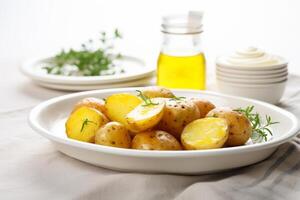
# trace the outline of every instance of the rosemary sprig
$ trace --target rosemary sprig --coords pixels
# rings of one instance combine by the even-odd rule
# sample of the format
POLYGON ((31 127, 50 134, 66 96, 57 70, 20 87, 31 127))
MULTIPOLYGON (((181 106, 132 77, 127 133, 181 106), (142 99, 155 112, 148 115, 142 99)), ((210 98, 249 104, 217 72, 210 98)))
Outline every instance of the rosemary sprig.
POLYGON ((88 123, 92 123, 96 125, 96 123, 92 121, 87 118, 83 121, 80 132, 81 132, 81 134, 84 129, 86 125, 87 127, 88 123))
POLYGON ((148 97, 143 94, 140 90, 135 90, 139 93, 138 94, 137 96, 141 98, 144 102, 143 106, 157 105, 160 103, 156 103, 152 102, 151 98, 148 97))
MULTIPOLYGON (((80 50, 69 49, 68 51, 63 50, 47 62, 44 68, 48 74, 62 75, 66 75, 70 76, 75 75, 88 76, 111 75, 116 73, 115 65, 114 60, 122 58, 122 55, 120 54, 115 55, 112 51, 114 47, 113 45, 113 41, 122 37, 118 29, 115 29, 113 36, 109 37, 105 32, 101 32, 99 40, 94 41, 90 39, 87 43, 82 44, 80 50), (95 48, 95 41, 99 46, 95 48)), ((121 69, 119 73, 124 73, 124 69, 121 69)))
POLYGON ((273 122, 270 116, 266 115, 265 118, 265 122, 263 125, 261 117, 257 112, 254 112, 254 106, 249 106, 245 108, 240 108, 233 110, 242 113, 248 118, 251 124, 252 128, 252 132, 251 139, 255 142, 267 141, 267 138, 268 134, 273 135, 273 134, 269 127, 274 124, 280 123, 278 122, 273 122))

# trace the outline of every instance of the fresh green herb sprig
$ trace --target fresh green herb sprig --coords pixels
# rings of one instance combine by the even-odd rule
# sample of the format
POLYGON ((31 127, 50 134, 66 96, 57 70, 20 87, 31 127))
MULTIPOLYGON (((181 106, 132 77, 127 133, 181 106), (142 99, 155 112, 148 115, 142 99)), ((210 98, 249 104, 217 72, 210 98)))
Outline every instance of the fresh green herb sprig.
MULTIPOLYGON (((106 75, 112 75, 116 73, 114 69, 115 66, 114 61, 117 59, 123 58, 121 54, 113 54, 112 51, 114 47, 112 42, 117 39, 123 38, 118 30, 119 29, 115 29, 113 36, 109 37, 107 36, 106 32, 102 32, 99 39, 98 43, 100 43, 99 47, 95 49, 94 45, 96 41, 90 40, 86 43, 81 45, 81 50, 76 50, 72 49, 65 51, 64 49, 53 58, 49 60, 44 68, 48 74, 65 75, 74 75, 74 71, 69 72, 66 70, 66 66, 71 66, 76 68, 76 72, 80 75, 87 76, 95 76, 102 75, 103 72, 106 75)), ((124 74, 124 68, 119 72, 124 74)))
POLYGON ((90 120, 87 118, 83 121, 80 132, 81 132, 81 134, 84 129, 86 125, 87 127, 88 123, 92 123, 96 125, 96 123, 95 122, 90 120))
POLYGON ((175 96, 172 98, 170 98, 170 100, 175 101, 181 101, 185 99, 186 99, 186 97, 180 96, 179 97, 175 96))
POLYGON ((273 135, 272 130, 271 132, 270 127, 271 125, 279 123, 280 122, 273 122, 270 116, 266 115, 265 118, 265 123, 263 124, 261 117, 258 113, 254 112, 254 106, 249 106, 243 109, 244 108, 241 108, 235 109, 235 111, 242 113, 248 118, 251 124, 252 128, 252 133, 251 137, 252 141, 256 142, 257 143, 263 141, 267 141, 268 134, 273 135))
POLYGON ((158 103, 154 103, 151 99, 151 98, 148 97, 143 94, 140 90, 135 90, 139 93, 138 94, 137 96, 141 98, 144 102, 143 106, 158 105, 158 103))

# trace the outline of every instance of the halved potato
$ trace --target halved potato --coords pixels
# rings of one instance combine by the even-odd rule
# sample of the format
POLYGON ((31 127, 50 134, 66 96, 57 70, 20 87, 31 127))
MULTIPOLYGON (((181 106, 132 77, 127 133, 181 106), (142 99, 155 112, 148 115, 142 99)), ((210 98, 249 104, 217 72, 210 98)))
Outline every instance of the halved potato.
POLYGON ((92 97, 88 97, 86 98, 85 98, 76 103, 74 107, 73 112, 79 108, 83 106, 84 106, 88 107, 93 108, 103 113, 104 114, 106 113, 105 102, 103 99, 100 99, 92 97))
POLYGON ((250 122, 248 118, 242 113, 235 111, 230 108, 226 107, 217 107, 209 112, 206 116, 211 117, 222 118, 226 120, 228 125, 229 131, 229 136, 227 141, 226 142, 226 146, 237 146, 244 145, 249 139, 252 133, 252 127, 250 122))
POLYGON ((162 98, 154 98, 150 100, 154 103, 146 106, 144 102, 140 104, 129 113, 127 114, 126 118, 127 122, 127 126, 130 131, 135 133, 144 131, 149 129, 153 127, 157 124, 158 124, 162 117, 165 106, 165 100, 162 98))
POLYGON ((180 150, 182 149, 180 144, 176 139, 175 137, 165 131, 155 130, 156 131, 152 131, 144 132, 140 133, 135 136, 132 141, 132 147, 133 149, 152 150, 180 150))
POLYGON ((109 122, 101 127, 101 128, 97 130, 95 137, 95 143, 98 144, 108 146, 123 148, 130 148, 131 146, 131 139, 130 135, 128 131, 124 125, 118 122, 109 122))
POLYGON ((99 111, 93 108, 82 106, 71 113, 65 125, 66 127, 66 132, 68 137, 76 140, 93 143, 96 132, 101 126, 108 122, 108 119, 99 111))
POLYGON ((117 94, 114 94, 110 96, 106 99, 106 103, 105 106, 107 111, 107 115, 112 121, 116 121, 121 123, 124 125, 126 125, 126 115, 136 107, 142 102, 142 100, 136 96, 133 95, 128 93, 121 93, 117 94))
POLYGON ((221 118, 216 118, 210 117, 208 118, 204 118, 196 120, 187 125, 184 129, 181 135, 181 142, 185 149, 190 150, 210 149, 219 148, 223 147, 228 137, 228 126, 226 120, 221 118))

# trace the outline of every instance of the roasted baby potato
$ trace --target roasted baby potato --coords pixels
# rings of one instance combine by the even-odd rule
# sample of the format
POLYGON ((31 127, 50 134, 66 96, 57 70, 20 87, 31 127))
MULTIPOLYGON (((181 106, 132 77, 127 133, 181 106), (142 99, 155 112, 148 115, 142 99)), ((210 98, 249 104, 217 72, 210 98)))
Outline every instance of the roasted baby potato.
POLYGON ((108 120, 104 114, 103 114, 99 111, 93 108, 82 106, 71 113, 65 125, 66 127, 66 132, 68 137, 76 140, 93 143, 96 132, 101 126, 108 122, 108 120))
POLYGON ((88 107, 93 108, 103 113, 104 114, 106 113, 105 102, 103 99, 100 99, 92 97, 87 97, 89 98, 85 98, 76 103, 74 107, 73 112, 79 108, 83 106, 84 106, 88 107))
POLYGON ((156 131, 152 131, 144 132, 140 133, 135 136, 132 141, 132 147, 133 149, 152 150, 180 150, 182 149, 180 144, 175 138, 175 137, 165 131, 155 130, 156 131))
POLYGON ((109 118, 113 121, 116 121, 121 123, 124 125, 126 125, 126 115, 130 112, 142 102, 142 100, 136 96, 126 93, 122 93, 118 94, 114 94, 110 96, 106 99, 106 102, 105 107, 107 111, 106 113, 109 118))
POLYGON ((126 119, 127 123, 127 127, 131 132, 136 133, 144 131, 149 129, 153 127, 158 124, 162 117, 165 106, 165 99, 161 98, 154 98, 152 99, 151 100, 151 104, 147 105, 143 102, 140 104, 129 113, 127 114, 126 119))
POLYGON ((184 100, 179 100, 169 99, 166 101, 166 105, 163 116, 161 120, 158 125, 158 130, 163 130, 169 133, 170 133, 178 139, 180 139, 180 136, 185 126, 196 119, 200 119, 200 113, 197 107, 192 101, 184 100))
POLYGON ((200 118, 204 118, 210 110, 214 109, 215 107, 216 106, 209 101, 201 99, 196 98, 192 98, 191 101, 195 103, 198 108, 200 112, 200 118))
POLYGON ((196 120, 187 125, 184 129, 182 134, 181 135, 181 142, 185 149, 189 150, 193 150, 210 149, 219 148, 223 147, 223 146, 226 141, 228 137, 228 128, 226 120, 221 118, 216 118, 208 117, 210 118, 205 118, 196 120))
POLYGON ((98 144, 108 146, 124 148, 130 148, 131 146, 131 138, 128 131, 124 125, 118 122, 109 122, 101 127, 101 128, 97 130, 95 137, 95 143, 98 144))
POLYGON ((250 137, 252 132, 252 128, 249 119, 243 114, 226 107, 221 107, 211 110, 206 116, 211 117, 224 118, 227 122, 229 129, 229 135, 228 139, 226 143, 226 146, 237 146, 242 145, 246 143, 250 137))
POLYGON ((149 86, 142 90, 142 94, 147 97, 150 98, 162 97, 165 98, 172 98, 176 96, 168 89, 163 87, 155 86, 149 86))

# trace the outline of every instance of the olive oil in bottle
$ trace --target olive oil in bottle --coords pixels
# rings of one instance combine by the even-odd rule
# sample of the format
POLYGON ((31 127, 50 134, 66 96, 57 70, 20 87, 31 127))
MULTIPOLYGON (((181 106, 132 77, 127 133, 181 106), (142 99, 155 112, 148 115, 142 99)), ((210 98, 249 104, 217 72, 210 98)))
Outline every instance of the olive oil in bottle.
POLYGON ((162 28, 163 38, 160 55, 159 55, 157 63, 157 85, 172 88, 180 88, 204 90, 206 87, 206 68, 205 57, 202 48, 200 37, 202 30, 202 22, 201 22, 203 14, 200 12, 189 12, 189 15, 171 15, 163 18, 162 28))
POLYGON ((205 90, 205 76, 206 78, 205 69, 205 58, 203 53, 198 54, 190 56, 173 56, 167 55, 161 52, 158 59, 157 76, 157 84, 161 86, 172 88, 181 88, 196 89, 205 90))

